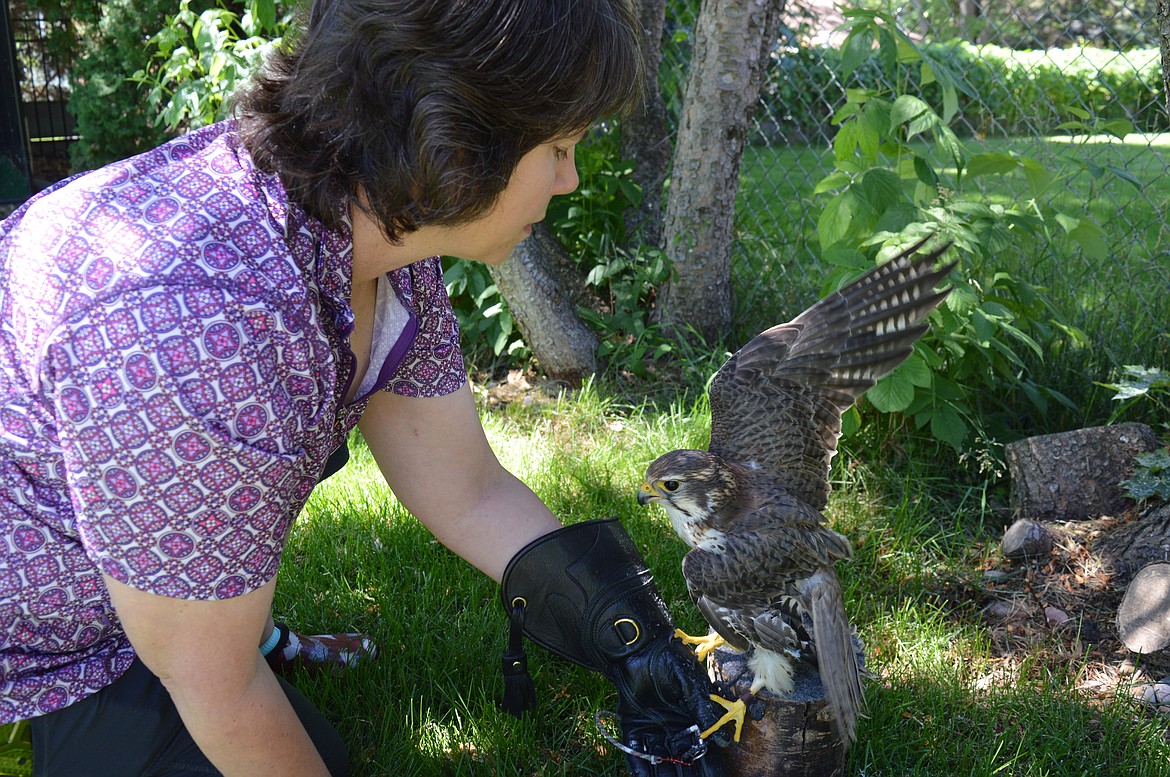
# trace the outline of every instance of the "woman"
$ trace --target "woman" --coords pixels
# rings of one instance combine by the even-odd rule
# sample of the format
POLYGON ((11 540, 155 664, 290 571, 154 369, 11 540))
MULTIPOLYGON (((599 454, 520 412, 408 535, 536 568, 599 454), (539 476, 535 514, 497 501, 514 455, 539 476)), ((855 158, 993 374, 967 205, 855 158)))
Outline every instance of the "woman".
MULTIPOLYGON (((395 495, 446 545, 498 581, 510 562, 523 571, 526 546, 575 543, 539 499, 499 465, 486 442, 465 378, 454 318, 441 281, 440 254, 498 264, 544 215, 549 199, 577 187, 573 148, 595 119, 628 106, 638 97, 639 62, 633 16, 623 0, 318 0, 301 36, 274 57, 238 100, 235 119, 187 135, 144 155, 65 181, 27 203, 0 226, 0 532, 6 543, 0 582, 0 722, 32 718, 37 774, 344 775, 345 750, 329 723, 264 661, 297 651, 269 617, 280 554, 293 522, 333 453, 357 423, 395 495)), ((681 706, 692 721, 706 687, 661 631, 652 633, 670 684, 684 691, 637 707, 681 706)), ((632 767, 643 770, 677 727, 671 713, 635 743, 632 767)), ((628 648, 611 660, 644 680, 659 670, 630 669, 628 648)), ((654 595, 634 609, 659 605, 654 595)))

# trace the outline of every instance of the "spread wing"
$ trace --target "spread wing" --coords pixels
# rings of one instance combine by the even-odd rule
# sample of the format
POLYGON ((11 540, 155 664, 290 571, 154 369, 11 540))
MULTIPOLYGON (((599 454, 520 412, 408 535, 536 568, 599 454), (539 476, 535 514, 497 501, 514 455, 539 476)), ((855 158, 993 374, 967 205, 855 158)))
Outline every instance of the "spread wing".
POLYGON ((924 240, 818 302, 792 321, 768 329, 747 343, 718 370, 709 389, 712 418, 710 452, 763 473, 818 510, 827 503, 829 466, 841 431, 841 416, 868 388, 910 356, 915 341, 929 328, 924 320, 949 292, 934 290, 954 265, 935 268, 935 260, 949 246, 915 257, 924 240))

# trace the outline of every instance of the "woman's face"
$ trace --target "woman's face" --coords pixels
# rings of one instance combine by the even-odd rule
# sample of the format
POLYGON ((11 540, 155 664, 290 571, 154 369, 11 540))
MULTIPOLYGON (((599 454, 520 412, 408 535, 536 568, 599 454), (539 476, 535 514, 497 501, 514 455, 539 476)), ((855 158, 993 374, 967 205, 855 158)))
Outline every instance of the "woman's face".
POLYGON ((452 245, 449 255, 496 265, 507 259, 517 244, 531 233, 532 225, 544 219, 549 202, 554 195, 570 193, 576 189, 579 181, 575 165, 574 152, 581 136, 551 141, 536 147, 521 158, 509 181, 490 212, 470 223, 454 228, 451 233, 452 245))

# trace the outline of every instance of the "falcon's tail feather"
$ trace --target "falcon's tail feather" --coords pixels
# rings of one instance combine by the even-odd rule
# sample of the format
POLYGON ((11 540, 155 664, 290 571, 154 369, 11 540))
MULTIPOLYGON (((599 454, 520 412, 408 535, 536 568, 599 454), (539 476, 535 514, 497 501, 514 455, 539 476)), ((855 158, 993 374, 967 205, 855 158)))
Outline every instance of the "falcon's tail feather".
POLYGON ((864 709, 864 695, 853 632, 844 609, 841 585, 836 575, 829 570, 821 570, 803 582, 801 586, 812 619, 813 637, 819 671, 828 701, 833 710, 836 730, 847 747, 856 739, 856 724, 864 709))

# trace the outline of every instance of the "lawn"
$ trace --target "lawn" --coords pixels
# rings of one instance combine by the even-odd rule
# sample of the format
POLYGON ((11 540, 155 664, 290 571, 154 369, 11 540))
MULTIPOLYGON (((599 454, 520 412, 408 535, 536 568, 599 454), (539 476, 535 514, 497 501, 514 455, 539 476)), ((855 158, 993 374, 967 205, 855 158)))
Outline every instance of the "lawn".
MULTIPOLYGON (((879 462, 845 450, 837 461, 828 516, 856 546, 856 559, 841 567, 850 612, 867 646, 874 678, 868 685, 869 712, 850 757, 850 775, 1170 775, 1166 719, 1145 716, 1119 691, 1099 685, 1121 657, 1054 632, 1024 649, 1003 651, 1002 634, 982 613, 993 597, 982 583, 984 568, 1003 567, 995 548, 1004 524, 992 483, 963 483, 943 468, 908 458, 893 447, 879 462)), ((531 645, 528 651, 541 703, 538 714, 518 722, 495 708, 503 687, 498 662, 505 643, 505 621, 495 585, 441 547, 397 504, 357 437, 349 467, 319 487, 296 526, 282 566, 276 606, 279 615, 312 632, 358 629, 372 634, 384 649, 381 659, 343 676, 299 683, 338 726, 350 746, 356 775, 623 775, 622 756, 604 741, 593 722, 597 710, 613 709, 617 699, 606 682, 531 645)), ((643 552, 679 625, 701 631, 701 620, 687 597, 679 568, 683 549, 660 510, 637 507, 633 497, 646 463, 669 448, 703 445, 709 426, 706 405, 683 398, 657 405, 626 406, 589 386, 572 397, 552 398, 534 390, 483 414, 489 437, 504 463, 532 486, 566 522, 618 515, 643 552)))

